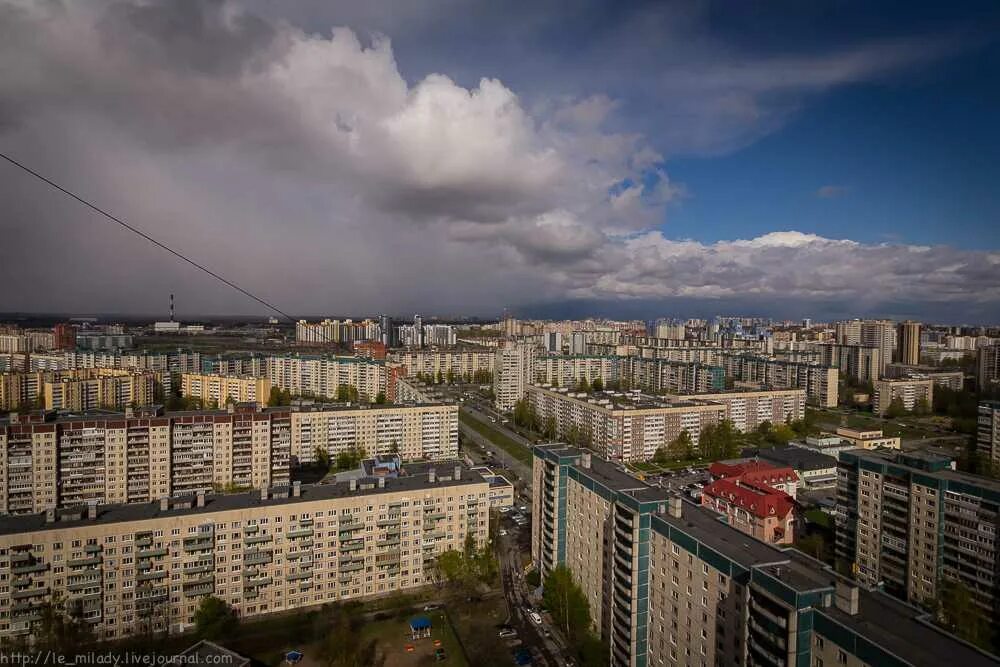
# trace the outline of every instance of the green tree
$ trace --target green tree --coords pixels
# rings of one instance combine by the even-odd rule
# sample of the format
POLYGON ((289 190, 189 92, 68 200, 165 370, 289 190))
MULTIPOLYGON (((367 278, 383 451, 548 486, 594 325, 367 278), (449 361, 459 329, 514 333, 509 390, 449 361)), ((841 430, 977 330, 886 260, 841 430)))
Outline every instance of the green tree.
POLYGON ((210 595, 202 599, 194 615, 194 621, 197 635, 203 639, 215 639, 224 637, 231 634, 238 624, 238 620, 231 607, 223 599, 210 595))
POLYGON ((768 441, 774 444, 781 445, 787 445, 795 436, 795 432, 792 427, 785 423, 782 423, 772 428, 767 438, 768 441))
POLYGON ((913 414, 919 416, 925 416, 931 414, 931 406, 926 398, 921 398, 915 405, 913 410, 913 414))
POLYGON ((544 437, 548 439, 555 439, 557 436, 557 423, 555 417, 550 415, 544 420, 543 431, 544 437))
POLYGON ((75 613, 71 602, 67 602, 59 593, 53 593, 50 599, 41 604, 38 610, 40 617, 34 624, 32 630, 34 640, 32 650, 50 650, 58 654, 67 654, 93 645, 96 641, 90 624, 85 621, 75 613))
POLYGON ((599 377, 593 380, 591 384, 591 388, 594 392, 598 392, 603 391, 604 387, 603 380, 599 377))
POLYGON ((765 438, 768 436, 771 431, 773 425, 769 420, 765 420, 760 423, 757 428, 756 431, 759 435, 765 438))
POLYGON ((668 453, 667 447, 661 446, 656 449, 652 458, 653 463, 662 466, 666 465, 669 461, 670 457, 668 453))
POLYGON ((337 388, 336 400, 339 402, 357 402, 359 399, 359 392, 355 386, 347 384, 340 384, 337 388))
POLYGON ((591 623, 589 603, 581 588, 574 580, 571 571, 564 565, 558 565, 547 574, 544 581, 543 596, 543 604, 552 616, 555 625, 563 632, 566 639, 575 645, 589 634, 591 623))
POLYGON ((386 395, 384 391, 379 391, 376 396, 375 403, 380 405, 386 403, 387 399, 386 395))
POLYGON ((670 458, 677 460, 689 460, 694 458, 694 448, 693 441, 689 432, 685 428, 675 439, 670 442, 667 448, 670 458))
POLYGON ((906 411, 901 397, 897 397, 892 399, 884 415, 886 418, 893 419, 906 415, 906 411))
POLYGON ((991 632, 990 627, 983 615, 973 600, 971 593, 965 585, 959 582, 947 581, 941 585, 937 602, 937 619, 940 624, 961 638, 982 648, 990 648, 991 632))
POLYGON ((316 445, 315 452, 315 456, 318 467, 322 470, 328 471, 330 468, 330 457, 328 452, 324 449, 316 445))
POLYGON ((281 388, 276 386, 272 386, 269 393, 268 400, 268 406, 274 407, 279 406, 283 404, 283 396, 281 388))
POLYGON ((577 384, 576 391, 578 392, 589 393, 591 388, 586 378, 580 378, 577 384))
POLYGON ((323 637, 317 652, 320 664, 326 667, 364 667, 381 665, 384 661, 377 657, 376 644, 374 639, 364 640, 361 632, 364 621, 360 615, 350 614, 340 605, 334 605, 328 614, 328 625, 320 631, 323 637))

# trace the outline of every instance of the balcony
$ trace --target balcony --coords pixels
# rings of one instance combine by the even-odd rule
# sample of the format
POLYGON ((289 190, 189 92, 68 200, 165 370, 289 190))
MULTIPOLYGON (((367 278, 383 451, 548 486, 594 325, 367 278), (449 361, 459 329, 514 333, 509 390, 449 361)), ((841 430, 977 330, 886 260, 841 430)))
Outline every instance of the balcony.
POLYGON ((313 573, 310 571, 308 572, 298 572, 289 574, 285 577, 287 581, 297 581, 309 579, 313 577, 313 573))
POLYGON ((251 565, 269 563, 273 560, 273 554, 269 551, 256 551, 252 552, 245 552, 244 559, 244 564, 248 566, 251 565))
POLYGON ((340 552, 350 552, 359 550, 364 549, 364 541, 353 541, 351 542, 342 543, 340 547, 340 552))
POLYGON ((25 565, 11 566, 11 572, 15 575, 46 571, 50 566, 46 563, 34 562, 25 565))
POLYGON ((167 572, 162 570, 158 570, 140 574, 136 576, 136 580, 139 582, 151 581, 165 578, 167 576, 167 572))
POLYGON ((49 591, 48 587, 40 587, 38 588, 32 588, 17 590, 11 593, 11 599, 16 600, 22 600, 43 595, 48 595, 49 591))
POLYGON ((184 584, 183 591, 185 597, 194 597, 214 593, 214 580, 211 579, 206 582, 188 584, 184 584))
POLYGON ((185 552, 192 552, 212 549, 214 545, 214 540, 212 536, 204 536, 200 537, 188 538, 184 539, 183 547, 185 552))
POLYGON ((362 570, 365 566, 363 562, 358 563, 357 562, 347 565, 341 565, 339 568, 339 572, 343 573, 346 572, 352 572, 362 570))
POLYGON ((72 559, 67 562, 67 565, 72 568, 83 567, 89 567, 101 564, 101 557, 89 557, 91 558, 72 559))
POLYGON ((189 564, 184 566, 183 570, 183 574, 187 575, 208 573, 214 570, 214 561, 200 561, 198 562, 189 564))
POLYGON ((313 528, 298 528, 287 532, 286 535, 289 538, 312 537, 314 533, 313 528))
POLYGON ((244 543, 247 545, 251 545, 265 543, 269 542, 273 540, 273 535, 251 535, 244 538, 244 543))
POLYGON ((152 548, 139 550, 137 553, 137 558, 149 558, 166 556, 168 553, 168 548, 152 548))

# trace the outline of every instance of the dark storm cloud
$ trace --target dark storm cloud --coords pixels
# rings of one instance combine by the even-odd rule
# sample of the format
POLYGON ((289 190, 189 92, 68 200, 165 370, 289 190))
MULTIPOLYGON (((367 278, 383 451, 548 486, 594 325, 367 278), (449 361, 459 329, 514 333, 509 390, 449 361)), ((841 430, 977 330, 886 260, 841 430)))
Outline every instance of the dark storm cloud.
MULTIPOLYGON (((590 85, 527 101, 487 69, 456 62, 454 78, 430 70, 404 77, 407 66, 384 35, 261 17, 232 2, 0 3, 0 142, 6 150, 290 312, 410 309, 485 312, 529 300, 579 298, 623 300, 678 297, 705 299, 768 294, 824 300, 900 298, 899 283, 930 303, 954 299, 962 286, 973 303, 997 302, 996 254, 900 245, 869 246, 788 232, 710 245, 670 240, 657 230, 667 206, 689 194, 664 171, 662 150, 629 125, 620 100, 593 87, 609 85, 611 69, 589 59, 607 52, 639 53, 625 45, 631 30, 640 45, 652 37, 638 18, 593 47, 584 66, 565 69, 566 79, 578 81, 579 70, 595 72, 590 85)), ((0 309, 147 311, 173 291, 194 311, 245 312, 254 305, 4 166, 0 176, 4 237, 18 243, 1 264, 10 289, 0 296, 0 309)), ((770 93, 819 89, 865 78, 925 57, 903 42, 800 57, 767 55, 736 67, 730 53, 698 38, 686 44, 702 65, 692 74, 670 68, 653 76, 648 62, 636 63, 637 76, 649 73, 657 95, 676 90, 662 136, 711 134, 711 150, 761 129, 744 121, 739 132, 707 116, 694 125, 675 122, 673 112, 724 107, 739 117, 756 114, 770 93)), ((409 6, 382 27, 424 31, 431 17, 409 6)), ((700 16, 651 17, 679 41, 700 16)), ((561 66, 556 59, 540 63, 542 71, 561 66)))

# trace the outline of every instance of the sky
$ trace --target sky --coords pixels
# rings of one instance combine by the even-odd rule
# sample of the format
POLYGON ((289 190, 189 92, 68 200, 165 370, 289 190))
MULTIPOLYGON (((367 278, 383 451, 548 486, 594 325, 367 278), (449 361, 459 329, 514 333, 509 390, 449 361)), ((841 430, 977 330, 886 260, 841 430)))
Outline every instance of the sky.
MULTIPOLYGON (((527 316, 706 316, 721 313, 823 319, 871 315, 960 323, 1000 323, 1000 85, 1000 7, 997 3, 743 2, 412 2, 317 0, 38 2, 0 0, 0 150, 293 315, 404 313, 495 316, 504 310, 527 316)), ((265 313, 263 307, 4 163, 0 165, 0 311, 158 313, 174 292, 180 315, 265 313)))

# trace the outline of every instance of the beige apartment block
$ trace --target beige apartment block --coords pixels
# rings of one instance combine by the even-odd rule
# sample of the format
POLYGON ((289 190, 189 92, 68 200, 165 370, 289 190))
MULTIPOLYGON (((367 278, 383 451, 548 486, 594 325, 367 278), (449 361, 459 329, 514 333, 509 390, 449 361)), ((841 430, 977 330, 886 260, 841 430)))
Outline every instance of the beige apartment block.
POLYGON ((739 432, 751 432, 764 422, 778 424, 804 419, 807 399, 805 389, 782 389, 780 390, 738 391, 711 393, 702 393, 686 395, 681 399, 693 399, 723 404, 726 409, 726 419, 730 420, 739 432))
POLYGON ((130 414, 59 417, 49 414, 18 416, 0 421, 0 511, 11 514, 30 513, 73 506, 84 502, 113 503, 145 502, 166 495, 216 489, 256 488, 289 483, 291 423, 289 410, 241 410, 159 414, 153 410, 130 414))
POLYGON ((922 380, 907 378, 902 379, 882 379, 874 382, 874 393, 872 399, 872 409, 875 414, 882 415, 886 413, 894 400, 899 399, 906 410, 913 410, 925 402, 927 407, 933 406, 933 395, 934 381, 929 379, 922 380))
POLYGON ((5 519, 0 526, 0 566, 5 572, 5 585, 0 591, 0 637, 30 638, 53 592, 62 598, 67 612, 91 624, 99 639, 117 639, 143 633, 189 631, 193 625, 193 615, 204 596, 214 595, 233 607, 240 618, 291 611, 340 600, 359 599, 432 584, 431 566, 436 556, 446 550, 461 549, 469 533, 481 547, 489 535, 489 485, 479 475, 456 463, 449 465, 409 464, 394 478, 366 476, 355 480, 312 486, 295 485, 224 496, 199 494, 136 505, 97 505, 5 519))
POLYGON ((206 405, 224 406, 228 403, 257 402, 263 405, 268 401, 272 385, 267 378, 244 376, 234 376, 211 374, 186 374, 181 374, 181 391, 183 396, 202 399, 206 405))
POLYGON ((391 359, 406 368, 406 375, 413 377, 419 373, 429 375, 436 378, 439 374, 444 378, 451 372, 456 378, 471 381, 477 372, 484 371, 493 374, 496 358, 495 350, 461 349, 454 350, 411 350, 392 352, 391 359))
POLYGON ((356 387, 362 400, 373 402, 382 391, 388 393, 388 375, 385 361, 354 357, 307 355, 274 355, 267 358, 268 378, 272 384, 295 395, 335 398, 339 387, 343 385, 356 387))
POLYGON ((528 401, 543 424, 553 419, 558 433, 564 438, 574 433, 588 443, 595 451, 608 458, 624 461, 643 461, 652 458, 658 448, 667 445, 685 430, 689 433, 696 448, 703 428, 726 419, 726 407, 720 403, 699 400, 665 401, 658 397, 632 394, 609 393, 590 395, 530 385, 527 390, 528 401))
POLYGON ((318 450, 333 456, 351 450, 362 450, 368 455, 398 454, 403 460, 455 458, 458 453, 458 405, 438 404, 391 404, 363 406, 335 406, 323 405, 309 406, 294 410, 291 414, 292 444, 291 455, 298 463, 314 462, 318 450))

